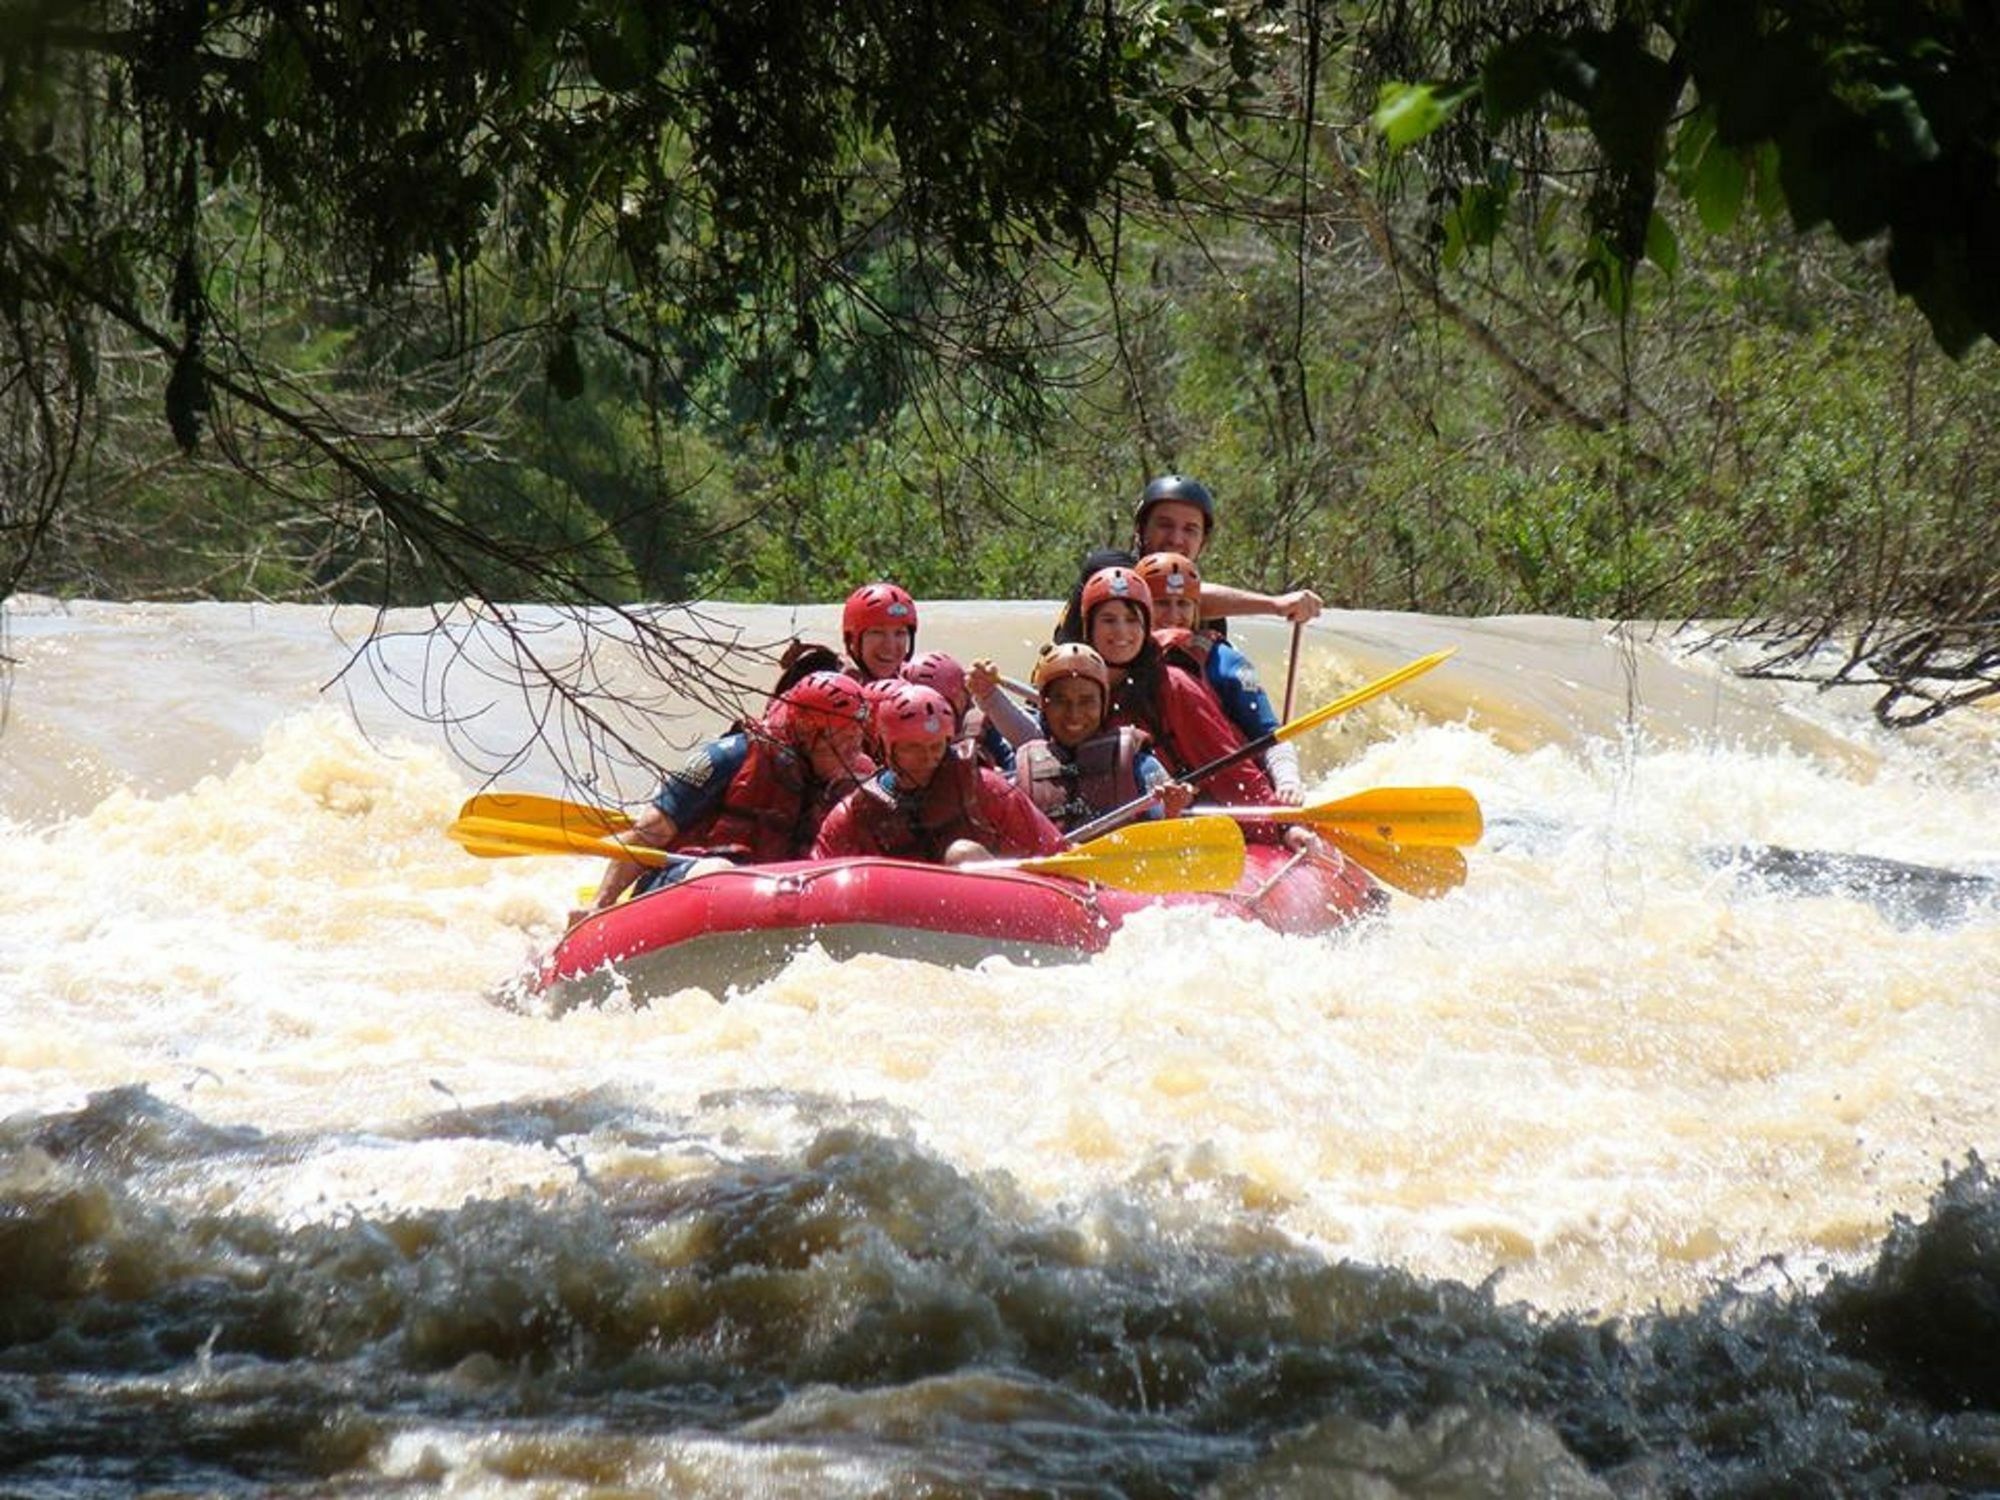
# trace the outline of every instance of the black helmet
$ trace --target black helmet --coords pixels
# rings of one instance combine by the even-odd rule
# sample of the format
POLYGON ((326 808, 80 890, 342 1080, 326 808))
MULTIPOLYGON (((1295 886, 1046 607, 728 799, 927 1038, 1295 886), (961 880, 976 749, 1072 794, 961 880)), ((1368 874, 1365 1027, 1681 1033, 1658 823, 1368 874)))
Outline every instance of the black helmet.
POLYGON ((1211 533, 1217 526, 1213 498, 1207 487, 1192 477, 1176 473, 1155 477, 1146 485, 1134 514, 1134 531, 1143 530, 1147 514, 1155 504, 1165 501, 1173 501, 1194 505, 1204 517, 1204 534, 1211 533))

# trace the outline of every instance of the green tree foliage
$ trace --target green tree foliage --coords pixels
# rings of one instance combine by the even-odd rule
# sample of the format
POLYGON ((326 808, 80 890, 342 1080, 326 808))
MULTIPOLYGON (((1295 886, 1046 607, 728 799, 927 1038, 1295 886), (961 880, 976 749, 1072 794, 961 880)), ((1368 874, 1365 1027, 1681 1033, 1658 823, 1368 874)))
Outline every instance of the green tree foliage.
MULTIPOLYGON (((590 363, 580 342, 594 326, 645 361, 670 410, 727 362, 732 404, 783 425, 835 345, 894 345, 894 357, 980 365, 1011 379, 1030 374, 1038 294, 1023 274, 1039 257, 1095 254, 1105 206, 1125 172, 1164 185, 1173 171, 1159 144, 1253 69, 1245 14, 1186 3, 1119 6, 721 4, 694 6, 570 0, 521 8, 384 0, 361 3, 45 0, 9 8, 0 31, 0 309, 34 349, 22 475, 45 499, 9 516, 8 579, 16 582, 62 486, 63 415, 89 394, 94 351, 107 336, 165 365, 160 389, 168 431, 184 451, 224 424, 257 422, 330 471, 324 490, 357 489, 431 582, 477 588, 518 570, 520 538, 493 536, 443 503, 439 470, 488 416, 433 406, 390 438, 285 383, 237 297, 287 272, 296 298, 317 295, 313 281, 369 303, 379 326, 410 289, 449 309, 444 326, 426 318, 401 360, 414 383, 473 375, 503 339, 536 345, 545 390, 565 401, 588 391, 590 363), (217 221, 217 199, 240 201, 249 229, 217 221), (1229 59, 1219 83, 1194 54, 1229 59)), ((599 580, 553 570, 545 583, 590 598, 610 593, 599 580)))
POLYGON ((599 604, 683 687, 686 656, 640 600, 839 597, 858 577, 892 572, 925 595, 1060 591, 1083 546, 1124 539, 1131 496, 1150 471, 1194 469, 1224 497, 1217 575, 1272 589, 1314 581, 1337 603, 1436 610, 1743 616, 1777 643, 1767 668, 1881 683, 1885 718, 1920 718, 2000 684, 2000 588, 1992 575, 1993 331, 1995 50, 1974 9, 1865 3, 1191 4, 874 6, 543 0, 525 10, 384 0, 14 0, 0 28, 0 588, 599 604))
POLYGON ((1436 136, 1432 167, 1461 191, 1449 213, 1469 243, 1490 240, 1502 201, 1541 166, 1574 164, 1551 144, 1551 131, 1585 132, 1595 149, 1594 188, 1587 203, 1594 257, 1585 264, 1615 308, 1633 267, 1650 258, 1671 272, 1676 248, 1655 207, 1662 182, 1671 179, 1698 205, 1705 225, 1724 230, 1739 211, 1759 153, 1799 231, 1826 225, 1850 244, 1883 237, 1891 280, 1921 309, 1940 345, 1957 355, 2000 331, 2000 200, 2000 29, 1989 6, 1948 3, 1849 3, 1845 0, 1682 0, 1597 7, 1532 2, 1476 13, 1450 3, 1387 7, 1361 23, 1362 47, 1402 78, 1383 76, 1378 122, 1393 146, 1410 147, 1436 136), (1495 172, 1496 159, 1526 135, 1528 173, 1495 172))
MULTIPOLYGON (((1672 187, 1708 232, 1728 232, 1751 197, 1785 209, 1800 233, 1825 226, 1849 245, 1879 245, 1889 281, 1919 309, 1938 345, 1957 358, 2000 334, 2000 30, 1989 7, 1778 0, 1689 0, 1596 7, 1530 2, 1475 14, 1450 4, 1384 7, 1361 22, 1360 51, 1379 93, 1376 123, 1393 149, 1410 152, 1429 191, 1431 236, 1449 262, 1496 243, 1511 221, 1541 237, 1578 181, 1585 243, 1567 256, 1574 276, 1630 331, 1633 294, 1645 263, 1674 276, 1683 245, 1663 192, 1672 187)), ((1945 514, 1964 516, 1969 492, 1992 477, 1977 448, 1950 478, 1938 474, 1919 438, 1894 455, 1876 447, 1868 473, 1855 472, 1855 437, 1873 431, 1892 444, 1894 399, 1860 409, 1855 422, 1775 455, 1780 472, 1809 454, 1812 478, 1778 493, 1787 503, 1804 493, 1815 546, 1806 569, 1820 589, 1778 598, 1775 615, 1755 622, 1777 648, 1765 668, 1883 685, 1878 710, 1887 723, 1918 721, 2000 689, 2000 592, 1984 535, 1925 524, 1943 489, 1945 514)), ((1721 514, 1726 475, 1689 475, 1682 505, 1709 520, 1721 514)), ((1768 536, 1772 548, 1800 542, 1747 516, 1738 537, 1768 536)), ((1619 545, 1628 551, 1655 526, 1645 514, 1622 525, 1619 545)), ((1710 599, 1731 598, 1724 569, 1709 567, 1710 599)), ((1866 361, 1857 384, 1879 387, 1866 361)))

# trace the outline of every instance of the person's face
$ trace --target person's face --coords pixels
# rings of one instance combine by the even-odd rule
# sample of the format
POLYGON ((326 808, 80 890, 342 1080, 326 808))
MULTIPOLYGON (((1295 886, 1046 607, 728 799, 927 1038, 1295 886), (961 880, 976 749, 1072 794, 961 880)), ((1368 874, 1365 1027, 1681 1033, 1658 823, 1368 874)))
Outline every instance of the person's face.
POLYGON ((859 663, 873 678, 887 678, 896 676, 905 660, 910 656, 913 644, 911 631, 904 627, 874 627, 862 631, 856 644, 859 663))
POLYGON ((808 743, 807 754, 814 776, 822 782, 833 782, 850 775, 866 775, 870 766, 864 752, 863 731, 858 722, 820 731, 808 743))
POLYGON ((913 790, 920 790, 927 786, 941 764, 948 748, 944 741, 905 742, 890 746, 887 757, 899 783, 913 790))
POLYGON ((1121 669, 1138 657, 1146 638, 1146 618, 1138 606, 1123 600, 1109 599, 1099 605, 1089 620, 1089 643, 1110 666, 1121 669))
POLYGON ((1206 537, 1206 522, 1200 508, 1182 501, 1164 500, 1154 504, 1146 513, 1139 537, 1139 551, 1142 556, 1157 552, 1177 552, 1192 561, 1197 560, 1206 537))
POLYGON ((1080 677, 1066 677, 1049 684, 1040 697, 1045 726, 1051 738, 1065 747, 1073 747, 1092 736, 1102 723, 1104 705, 1102 692, 1094 682, 1080 677))
POLYGON ((1199 621, 1199 609, 1195 600, 1185 595, 1172 594, 1154 599, 1154 615, 1157 626, 1162 629, 1194 629, 1199 621))

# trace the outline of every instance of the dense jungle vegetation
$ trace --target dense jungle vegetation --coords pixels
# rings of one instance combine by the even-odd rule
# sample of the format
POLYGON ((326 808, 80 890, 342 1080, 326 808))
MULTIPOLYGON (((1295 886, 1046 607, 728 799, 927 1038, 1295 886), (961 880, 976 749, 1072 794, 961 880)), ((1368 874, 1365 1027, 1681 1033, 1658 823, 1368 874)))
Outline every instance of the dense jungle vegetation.
POLYGON ((1744 620, 1770 643, 1769 669, 1880 683, 1884 719, 1912 720, 2000 688, 2000 315, 1978 255, 2000 249, 1993 160, 2000 47, 1953 7, 1266 4, 848 11, 798 3, 694 8, 580 0, 434 14, 411 2, 10 4, 0 25, 0 577, 7 587, 76 596, 428 602, 470 596, 630 606, 685 599, 828 600, 877 575, 932 597, 1055 595, 1084 547, 1122 540, 1142 480, 1167 468, 1199 474, 1223 507, 1208 573, 1267 590, 1310 583, 1334 605, 1426 611, 1744 620))

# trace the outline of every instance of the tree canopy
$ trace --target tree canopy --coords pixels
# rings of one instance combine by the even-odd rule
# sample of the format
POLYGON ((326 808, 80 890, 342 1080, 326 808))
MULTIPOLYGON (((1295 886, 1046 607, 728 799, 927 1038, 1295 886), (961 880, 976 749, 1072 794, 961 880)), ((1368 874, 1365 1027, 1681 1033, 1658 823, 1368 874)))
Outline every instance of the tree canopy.
POLYGON ((1661 232, 1654 207, 1664 182, 1675 182, 1698 205, 1703 223, 1720 232, 1734 222, 1758 163, 1802 233, 1825 225, 1851 244, 1884 237, 1893 284, 1922 310, 1941 346, 1957 355, 2000 333, 2000 113, 2000 21, 1989 6, 1948 3, 1848 3, 1844 0, 1677 0, 1596 8, 1565 4, 1498 7, 1499 15, 1457 22, 1458 8, 1438 3, 1380 22, 1381 66, 1412 75, 1385 81, 1380 118, 1392 142, 1410 146, 1442 131, 1434 165, 1470 194, 1458 217, 1470 239, 1489 238, 1496 214, 1525 179, 1504 149, 1525 121, 1540 133, 1567 123, 1588 132, 1598 157, 1588 213, 1599 238, 1590 270, 1616 295, 1616 272, 1645 260, 1661 232))
MULTIPOLYGON (((1363 235, 1400 284, 1451 320, 1526 406, 1597 441, 1632 537, 1631 478, 1675 468, 1644 437, 1644 395, 1627 355, 1613 407, 1592 409, 1550 361, 1536 362, 1453 284, 1514 240, 1523 281, 1580 289, 1629 333, 1643 271, 1674 273, 1689 220, 1726 235, 1747 204, 1787 208, 1795 226, 1883 247, 1888 274, 1954 356, 2000 334, 1999 46, 1980 7, 1708 0, 1496 4, 1126 0, 1036 6, 543 0, 444 7, 412 0, 8 0, 0 20, 0 581, 29 582, 88 492, 158 509, 173 528, 224 525, 263 503, 292 570, 243 565, 230 585, 402 599, 546 600, 613 607, 681 678, 682 659, 638 600, 682 598, 747 519, 703 507, 703 479, 749 452, 792 514, 790 547, 831 492, 786 481, 825 455, 949 423, 960 441, 1023 422, 1028 448, 1078 394, 1131 420, 1130 464, 1180 461, 1187 437, 1160 420, 1147 279, 1189 256, 1247 297, 1252 279, 1216 261, 1220 234, 1242 232, 1291 263, 1252 321, 1284 443, 1318 442, 1304 341, 1320 277, 1363 235)), ((1843 633, 1916 697, 1916 717, 2000 682, 2000 600, 1962 569, 1917 567, 1805 618, 1789 662, 1843 633), (1862 629, 1893 617, 1933 628, 1924 640, 1862 629)), ((1311 510, 1273 478, 1283 515, 1311 510)))

